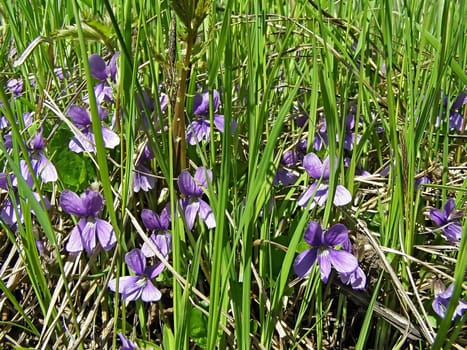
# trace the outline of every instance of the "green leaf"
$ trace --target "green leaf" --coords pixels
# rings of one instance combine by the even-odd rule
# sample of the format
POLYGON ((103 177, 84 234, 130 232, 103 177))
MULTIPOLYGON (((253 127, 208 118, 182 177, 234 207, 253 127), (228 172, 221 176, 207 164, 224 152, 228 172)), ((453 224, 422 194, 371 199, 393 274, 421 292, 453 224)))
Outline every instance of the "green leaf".
POLYGON ((207 332, 208 320, 207 316, 197 309, 193 309, 190 314, 189 323, 189 334, 192 339, 200 346, 205 348, 207 343, 207 332))
POLYGON ((173 333, 170 328, 166 325, 164 325, 163 330, 163 346, 164 350, 175 350, 175 339, 173 333))

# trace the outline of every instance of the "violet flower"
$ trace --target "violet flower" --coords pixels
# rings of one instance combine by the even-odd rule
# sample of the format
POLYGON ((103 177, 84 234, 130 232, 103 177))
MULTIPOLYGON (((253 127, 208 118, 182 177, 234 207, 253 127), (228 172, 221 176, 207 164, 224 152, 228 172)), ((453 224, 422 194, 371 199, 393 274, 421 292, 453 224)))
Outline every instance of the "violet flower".
MULTIPOLYGON (((298 205, 302 207, 306 207, 311 199, 314 200, 310 208, 313 208, 315 205, 322 206, 326 203, 329 193, 329 186, 327 182, 330 175, 330 170, 329 157, 326 157, 323 162, 313 153, 308 153, 303 160, 303 165, 309 176, 316 180, 325 180, 320 183, 318 182, 313 183, 301 196, 298 200, 298 205)), ((352 197, 349 191, 343 185, 337 185, 336 188, 333 200, 334 205, 338 206, 342 206, 350 203, 352 197)))
POLYGON ((354 132, 356 107, 355 106, 351 106, 350 111, 347 116, 346 121, 346 125, 344 139, 344 149, 351 151, 353 148, 354 143, 358 143, 360 141, 361 137, 354 132))
MULTIPOLYGON (((56 169, 52 162, 45 156, 43 151, 45 147, 45 140, 42 134, 42 128, 33 138, 29 148, 30 152, 31 160, 31 165, 34 172, 36 176, 40 176, 44 183, 57 181, 58 177, 56 169)), ((24 178, 31 176, 27 163, 23 160, 20 161, 21 167, 21 172, 24 178)))
MULTIPOLYGON (((94 88, 94 94, 98 105, 102 104, 105 101, 113 103, 114 102, 113 97, 113 89, 104 82, 99 82, 94 88)), ((87 94, 83 97, 83 101, 87 104, 89 104, 89 95, 87 94)))
POLYGON ((320 118, 317 126, 316 127, 317 129, 314 136, 313 147, 316 151, 320 151, 322 148, 328 144, 327 126, 326 123, 324 116, 320 116, 320 118))
MULTIPOLYGON (((209 91, 205 91, 201 94, 195 95, 193 102, 193 114, 201 117, 201 118, 193 121, 188 125, 186 137, 189 144, 194 145, 204 140, 209 143, 210 139, 210 130, 209 107, 209 91)), ((215 113, 219 107, 220 103, 220 96, 217 90, 213 90, 213 108, 214 114, 213 119, 215 128, 222 133, 224 132, 224 116, 215 113)), ((231 122, 231 129, 232 134, 235 133, 236 125, 236 121, 232 119, 231 122)))
POLYGON ((130 340, 125 337, 122 333, 117 333, 118 337, 119 337, 122 344, 122 346, 118 349, 121 350, 134 350, 136 349, 136 345, 130 340))
MULTIPOLYGON (((122 294, 123 301, 133 301, 139 299, 145 302, 155 302, 161 299, 161 293, 153 284, 150 280, 158 276, 163 271, 164 267, 163 263, 159 263, 153 267, 146 267, 146 258, 140 249, 136 248, 129 252, 125 256, 125 261, 130 270, 131 270, 137 275, 133 276, 124 276, 119 278, 118 289, 118 293, 122 294)), ((116 285, 117 279, 112 279, 108 285, 109 289, 116 293, 116 285)))
POLYGON ((184 213, 188 228, 191 230, 193 228, 195 219, 197 215, 203 220, 209 229, 216 227, 215 217, 210 206, 201 198, 204 193, 203 189, 207 189, 207 181, 212 181, 212 171, 208 170, 203 167, 200 167, 195 171, 194 179, 187 170, 183 170, 178 177, 178 184, 180 192, 186 197, 180 200, 180 206, 184 213))
POLYGON ((6 85, 6 91, 12 94, 14 98, 20 97, 22 95, 23 91, 23 81, 20 79, 9 79, 6 85))
POLYGON ((155 177, 148 168, 143 165, 144 162, 149 160, 153 158, 153 154, 149 147, 146 145, 143 150, 143 152, 140 157, 136 164, 134 176, 133 187, 134 192, 138 192, 141 190, 146 192, 153 188, 155 184, 155 177))
MULTIPOLYGON (((167 259, 171 250, 172 240, 171 234, 168 231, 170 219, 170 216, 167 208, 164 208, 160 215, 149 209, 143 209, 141 215, 142 220, 145 227, 149 230, 153 232, 149 238, 153 244, 155 248, 159 251, 164 258, 167 259)), ((145 242, 142 247, 141 250, 146 257, 150 257, 155 256, 155 253, 151 247, 145 242)))
MULTIPOLYGON (((462 131, 467 129, 467 125, 464 122, 463 112, 462 110, 464 105, 467 104, 467 91, 462 91, 457 97, 452 104, 449 110, 449 129, 452 130, 462 131)), ((438 115, 436 121, 435 126, 438 127, 442 124, 445 119, 444 113, 442 116, 438 115)), ((443 100, 443 106, 447 107, 448 102, 448 98, 446 95, 443 100)))
MULTIPOLYGON (((14 198, 7 197, 3 202, 0 212, 0 219, 13 230, 16 230, 18 222, 23 224, 24 220, 24 217, 21 206, 20 197, 18 193, 17 184, 17 180, 15 176, 10 174, 0 173, 0 187, 8 192, 11 188, 14 198)), ((25 178, 26 183, 31 187, 33 186, 33 180, 31 176, 25 178)), ((50 208, 50 204, 46 197, 43 196, 42 199, 46 207, 46 208, 50 208)), ((39 194, 33 191, 33 195, 38 202, 40 202, 41 198, 39 194)), ((34 213, 33 209, 31 207, 31 213, 34 213)))
POLYGON ((116 63, 119 56, 119 52, 116 52, 112 57, 108 66, 105 62, 98 54, 93 54, 88 58, 91 74, 93 77, 101 81, 105 80, 109 77, 112 82, 116 83, 116 78, 117 68, 116 63))
POLYGON ((313 221, 309 223, 304 235, 305 240, 312 248, 304 251, 297 256, 293 265, 295 273, 301 278, 309 274, 313 265, 317 260, 320 270, 321 278, 324 283, 327 283, 331 272, 331 267, 333 267, 341 274, 351 275, 358 267, 358 262, 355 256, 346 251, 351 244, 348 235, 348 229, 342 224, 337 224, 331 227, 327 232, 323 232, 321 227, 318 222, 313 221))
POLYGON ((452 129, 460 131, 464 129, 465 129, 464 119, 463 114, 462 108, 466 103, 467 105, 467 91, 462 91, 453 103, 450 109, 449 123, 450 129, 452 129), (464 123, 464 128, 463 126, 464 123))
POLYGON ((297 180, 299 176, 289 169, 296 166, 299 161, 299 153, 294 149, 287 151, 283 154, 278 168, 274 180, 274 185, 281 183, 285 186, 293 185, 297 180))
MULTIPOLYGON (((433 301, 432 305, 433 309, 439 316, 443 318, 446 316, 446 312, 451 298, 453 293, 454 288, 454 284, 452 284, 446 289, 444 289, 444 286, 438 286, 440 290, 436 295, 433 301)), ((467 302, 464 301, 460 299, 452 317, 453 321, 457 316, 462 317, 465 310, 467 310, 467 302)))
POLYGON ((80 217, 78 223, 71 232, 66 248, 69 253, 75 254, 80 252, 84 249, 88 254, 92 253, 96 246, 96 234, 100 245, 103 249, 107 251, 113 248, 116 243, 116 237, 113 228, 108 222, 97 217, 104 207, 104 201, 102 195, 96 191, 87 190, 79 197, 77 194, 69 190, 65 190, 61 193, 59 201, 62 208, 66 213, 80 217))
MULTIPOLYGON (((96 153, 95 139, 92 131, 91 120, 89 113, 85 108, 74 105, 69 108, 69 114, 73 122, 80 130, 82 134, 77 134, 70 140, 69 145, 70 150, 77 153, 86 152, 96 153)), ((114 149, 120 142, 119 136, 115 132, 102 125, 101 130, 105 148, 114 149)), ((105 109, 99 109, 99 114, 101 121, 105 118, 107 114, 105 109)))
POLYGON ((462 232, 462 227, 460 221, 462 217, 462 210, 455 210, 455 201, 452 197, 446 201, 444 207, 444 211, 434 208, 430 210, 429 215, 431 220, 439 227, 441 227, 448 241, 452 243, 459 243, 461 238, 462 232))
POLYGON ((352 289, 357 290, 361 290, 365 288, 366 282, 366 276, 363 270, 359 267, 356 267, 358 268, 354 271, 350 273, 340 273, 339 276, 342 282, 342 283, 351 285, 352 289))

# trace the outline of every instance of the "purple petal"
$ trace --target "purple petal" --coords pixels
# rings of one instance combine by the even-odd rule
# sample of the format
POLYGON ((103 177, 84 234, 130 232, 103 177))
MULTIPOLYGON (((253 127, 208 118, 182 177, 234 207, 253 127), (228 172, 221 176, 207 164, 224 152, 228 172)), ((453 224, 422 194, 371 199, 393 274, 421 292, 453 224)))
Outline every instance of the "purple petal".
POLYGON ((109 64, 107 68, 107 73, 109 77, 110 75, 111 80, 115 83, 116 81, 117 67, 116 63, 120 53, 118 50, 111 58, 109 64))
POLYGON ((38 131, 38 132, 33 138, 31 142, 31 145, 34 151, 35 150, 40 151, 44 149, 45 145, 45 140, 43 136, 43 131, 42 129, 38 131))
POLYGON ((325 283, 327 283, 331 272, 331 265, 330 250, 333 250, 331 249, 324 249, 319 253, 317 258, 320 269, 321 276, 321 280, 325 283))
POLYGON ((350 131, 351 130, 354 128, 355 124, 355 114, 352 112, 351 112, 347 115, 346 122, 346 130, 350 131))
POLYGON ((149 209, 143 209, 141 213, 141 217, 144 225, 148 230, 163 229, 167 228, 166 227, 162 227, 159 217, 155 212, 149 209))
POLYGON ((460 242, 462 234, 462 227, 460 223, 456 222, 451 222, 444 227, 443 230, 448 241, 455 244, 460 242))
POLYGON ((298 151, 293 150, 289 150, 289 151, 284 152, 281 159, 281 163, 285 166, 290 167, 294 166, 298 163, 299 159, 297 152, 298 151))
POLYGON ((21 205, 19 201, 19 198, 16 198, 16 207, 14 206, 12 201, 8 197, 3 203, 3 205, 0 214, 0 218, 9 226, 13 229, 16 229, 16 225, 18 221, 23 223, 23 217, 21 209, 21 205))
MULTIPOLYGON (((102 104, 105 101, 109 102, 113 102, 113 91, 111 87, 107 85, 103 82, 101 82, 94 87, 94 92, 98 105, 102 104)), ((84 101, 89 104, 89 99, 87 98, 83 98, 83 102, 84 101)))
POLYGON ((216 227, 216 223, 214 215, 212 209, 206 202, 201 199, 198 200, 199 204, 199 214, 200 218, 204 221, 209 230, 216 227))
MULTIPOLYGON (((196 94, 193 101, 193 114, 203 116, 207 116, 209 113, 209 91, 205 91, 201 94, 196 94)), ((213 105, 214 103, 213 109, 214 113, 218 108, 220 104, 220 98, 219 94, 217 90, 213 90, 213 105)))
POLYGON ((65 212, 69 214, 78 216, 83 217, 87 215, 87 209, 82 200, 77 194, 69 190, 64 190, 61 194, 59 200, 60 205, 65 212))
POLYGON ((91 123, 90 115, 89 115, 88 111, 84 108, 79 106, 74 105, 70 107, 68 114, 69 114, 71 119, 76 126, 81 129, 84 128, 88 127, 91 123))
POLYGON ((84 129, 80 132, 83 134, 76 134, 70 141, 68 146, 70 150, 76 153, 88 152, 92 153, 96 152, 94 137, 93 133, 88 129, 84 129))
POLYGON ((451 130, 455 130, 460 131, 462 130, 463 119, 463 115, 458 112, 454 112, 451 112, 449 118, 449 127, 451 130))
POLYGON ((453 319, 457 316, 462 317, 465 310, 466 312, 467 308, 467 302, 463 301, 464 300, 459 300, 458 305, 455 310, 454 314, 453 315, 453 319))
POLYGON ((349 274, 343 273, 340 274, 341 280, 344 284, 350 284, 354 290, 361 290, 365 288, 366 282, 366 276, 362 269, 359 266, 355 271, 349 274))
MULTIPOLYGON (((123 276, 119 278, 118 293, 122 293, 127 289, 132 287, 136 285, 136 284, 140 278, 139 276, 123 276)), ((114 292, 116 292, 116 285, 117 279, 111 279, 113 280, 109 281, 108 287, 114 292)))
POLYGON ((93 77, 99 80, 105 80, 107 77, 107 67, 105 62, 99 55, 95 54, 94 54, 89 57, 89 63, 91 74, 93 77))
POLYGON ((352 198, 350 193, 345 187, 341 185, 338 185, 337 184, 333 202, 335 206, 342 206, 347 204, 350 203, 352 198))
POLYGON ((156 277, 165 269, 165 265, 161 262, 160 262, 151 268, 147 269, 146 276, 151 279, 155 278, 156 277))
POLYGON ((222 133, 224 132, 224 115, 214 114, 213 121, 216 128, 216 129, 222 133))
MULTIPOLYGON (((172 236, 168 233, 163 234, 157 234, 159 235, 152 234, 149 239, 157 250, 167 259, 169 252, 171 249, 171 242, 172 236)), ((146 257, 150 257, 155 256, 155 253, 151 246, 145 242, 142 247, 141 250, 146 257)))
POLYGON ((455 200, 452 198, 451 198, 447 200, 444 207, 444 212, 445 218, 448 218, 453 210, 455 209, 455 200))
POLYGON ((184 205, 185 220, 186 220, 188 228, 191 230, 193 228, 197 213, 198 213, 200 204, 198 201, 197 201, 184 205))
POLYGON ((84 248, 89 255, 91 254, 96 246, 96 221, 92 220, 81 219, 78 225, 78 226, 81 230, 81 234, 82 242, 84 248), (84 228, 83 226, 79 224, 85 222, 84 228))
POLYGON ((121 350, 134 350, 136 349, 136 345, 131 341, 126 338, 123 334, 119 333, 116 335, 118 335, 122 344, 122 346, 118 349, 121 350))
MULTIPOLYGON (((297 202, 298 205, 302 207, 307 207, 308 205, 308 203, 312 197, 316 189, 316 185, 315 183, 311 185, 310 185, 308 189, 301 195, 297 202)), ((314 204, 312 204, 310 208, 310 209, 314 207, 314 204)))
POLYGON ((52 162, 45 157, 42 153, 38 153, 36 157, 38 159, 32 159, 31 161, 33 168, 36 172, 41 178, 44 183, 53 182, 57 181, 58 175, 55 167, 52 162))
POLYGON ((101 219, 95 218, 96 224, 96 229, 97 237, 102 248, 106 251, 107 251, 114 247, 116 243, 116 238, 115 233, 112 226, 106 221, 101 219))
POLYGON ((167 229, 169 228, 170 216, 170 211, 169 213, 170 208, 168 208, 167 206, 163 208, 159 216, 161 227, 167 229))
POLYGON ((329 259, 333 267, 340 273, 352 273, 357 269, 358 265, 358 261, 355 256, 344 250, 329 249, 329 259))
POLYGON ((451 107, 451 109, 460 109, 463 105, 467 104, 467 92, 461 92, 453 103, 451 107))
MULTIPOLYGON (((33 178, 28 166, 25 160, 20 160, 20 168, 21 174, 23 178, 30 187, 32 187, 33 183, 33 178)), ((12 180, 12 184, 15 188, 16 187, 18 186, 18 182, 16 177, 15 176, 12 180)))
POLYGON ((349 240, 348 234, 348 230, 345 225, 339 223, 332 226, 324 235, 323 244, 333 247, 340 246, 344 247, 343 246, 347 244, 349 240))
POLYGON ((102 195, 98 192, 90 190, 86 190, 81 196, 83 205, 86 209, 85 215, 88 216, 97 216, 98 213, 103 209, 104 205, 104 200, 102 195))
POLYGON ((293 266, 294 270, 294 271, 299 277, 303 277, 309 274, 314 263, 315 263, 317 255, 317 249, 309 249, 301 253, 295 258, 293 266))
POLYGON ((203 193, 202 189, 195 183, 195 181, 191 175, 187 170, 183 170, 180 174, 178 178, 178 183, 179 189, 181 193, 187 196, 201 196, 203 193))
POLYGON ((159 99, 161 112, 164 112, 167 108, 169 103, 169 99, 167 94, 163 93, 159 93, 159 99))
POLYGON ((287 170, 283 168, 279 168, 276 173, 276 175, 274 181, 274 185, 281 183, 285 186, 289 186, 295 183, 298 179, 298 175, 297 175, 292 171, 287 170))
POLYGON ((5 190, 9 190, 9 183, 12 183, 13 181, 13 176, 9 174, 4 173, 0 173, 0 188, 4 189, 5 190))
POLYGON ((329 186, 326 184, 319 184, 313 199, 315 203, 319 206, 324 206, 328 198, 329 190, 329 186))
POLYGON ((200 142, 204 140, 209 143, 210 137, 210 124, 208 120, 202 119, 195 120, 188 125, 186 137, 189 144, 191 145, 195 145, 200 142))
POLYGON ((137 274, 142 276, 145 272, 146 266, 146 259, 144 255, 140 249, 136 248, 128 252, 125 256, 125 261, 128 267, 137 274))
MULTIPOLYGON (((322 175, 323 179, 329 179, 330 173, 330 160, 328 155, 323 161, 322 175)), ((335 167, 337 164, 337 157, 335 160, 335 167)), ((334 169, 335 171, 335 168, 334 169)))
POLYGON ((319 223, 315 221, 311 221, 308 225, 306 230, 304 234, 304 240, 311 246, 315 248, 318 248, 322 243, 323 234, 322 229, 319 223))
POLYGON ((145 167, 141 165, 139 165, 135 171, 133 187, 134 192, 138 192, 141 190, 145 192, 147 192, 153 188, 154 188, 155 184, 155 177, 151 175, 149 175, 150 171, 145 167))
POLYGON ((207 181, 212 182, 212 171, 203 167, 199 167, 196 171, 194 175, 194 180, 197 185, 202 188, 207 189, 207 181))
MULTIPOLYGON (((82 242, 81 235, 81 231, 78 226, 79 225, 75 226, 71 232, 69 239, 65 248, 67 252, 74 254, 81 252, 84 248, 82 242)), ((84 223, 85 226, 85 220, 83 223, 84 223)))
POLYGON ((323 164, 317 155, 313 153, 308 153, 310 154, 305 155, 303 161, 303 165, 305 169, 309 176, 315 179, 320 179, 323 172, 323 164))
POLYGON ((443 226, 446 222, 446 218, 444 213, 439 210, 435 208, 433 208, 432 210, 431 208, 429 215, 430 215, 430 219, 438 226, 443 226))
POLYGON ((102 127, 101 132, 102 130, 102 135, 105 147, 109 149, 112 149, 119 145, 120 141, 119 136, 114 132, 108 128, 106 127, 102 127))
POLYGON ((145 287, 144 287, 142 291, 141 298, 144 302, 155 302, 160 300, 162 295, 160 291, 153 285, 151 281, 148 280, 145 287))

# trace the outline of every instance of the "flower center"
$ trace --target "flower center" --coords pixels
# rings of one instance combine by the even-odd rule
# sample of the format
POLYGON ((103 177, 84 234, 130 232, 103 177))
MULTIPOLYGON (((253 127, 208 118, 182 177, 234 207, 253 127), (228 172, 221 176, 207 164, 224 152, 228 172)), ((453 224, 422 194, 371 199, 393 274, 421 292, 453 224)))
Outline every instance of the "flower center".
POLYGON ((141 288, 144 288, 146 286, 147 282, 147 278, 146 276, 142 276, 141 278, 137 280, 136 285, 141 288))

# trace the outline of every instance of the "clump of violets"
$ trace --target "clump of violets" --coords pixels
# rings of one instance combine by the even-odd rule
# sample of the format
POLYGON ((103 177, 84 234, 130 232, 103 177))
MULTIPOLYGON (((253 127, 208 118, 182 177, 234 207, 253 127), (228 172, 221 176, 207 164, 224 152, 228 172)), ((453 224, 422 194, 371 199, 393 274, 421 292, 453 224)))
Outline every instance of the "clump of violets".
POLYGON ((97 217, 104 207, 104 201, 101 194, 91 190, 87 190, 80 196, 69 190, 64 190, 61 194, 59 200, 60 205, 65 212, 71 215, 78 216, 80 219, 71 232, 69 239, 65 248, 69 253, 76 254, 80 252, 84 249, 90 255, 97 246, 96 237, 101 247, 107 251, 113 248, 116 243, 116 238, 115 233, 111 225, 106 221, 97 217))
MULTIPOLYGON (((310 207, 312 209, 315 205, 322 206, 328 201, 329 192, 328 180, 330 175, 330 170, 329 157, 326 157, 323 163, 315 153, 308 153, 303 160, 303 166, 310 177, 318 181, 313 183, 301 196, 298 200, 298 205, 302 207, 306 207, 311 199, 313 200, 310 207)), ((350 193, 343 185, 337 185, 336 188, 333 200, 334 205, 341 206, 348 204, 352 198, 350 193)))
POLYGON ((452 197, 446 201, 443 211, 435 208, 432 208, 429 213, 430 218, 433 222, 436 225, 442 229, 448 241, 452 243, 459 243, 461 238, 462 232, 462 226, 460 222, 463 214, 461 210, 455 210, 455 201, 452 197))
MULTIPOLYGON (((209 143, 210 139, 210 121, 209 116, 210 110, 209 95, 209 91, 205 91, 201 94, 195 95, 193 102, 193 114, 200 117, 200 118, 193 121, 187 127, 186 139, 190 145, 195 145, 203 140, 209 143)), ((215 128, 222 133, 224 132, 224 115, 217 114, 215 113, 218 109, 220 105, 220 96, 218 90, 213 90, 213 111, 214 113, 213 120, 215 128)), ((232 119, 230 131, 234 134, 236 127, 236 121, 232 119)))
POLYGON ((187 225, 190 230, 193 228, 195 220, 198 215, 205 223, 209 229, 216 227, 215 217, 209 204, 202 199, 204 192, 207 188, 208 181, 212 183, 212 171, 204 168, 205 167, 199 167, 196 171, 194 177, 192 177, 188 170, 183 170, 178 177, 178 185, 180 191, 185 197, 180 200, 180 204, 181 208, 184 213, 187 225))
MULTIPOLYGON (((331 268, 334 267, 344 279, 344 283, 351 282, 351 278, 356 279, 360 279, 360 272, 356 272, 358 267, 358 261, 354 255, 349 252, 351 248, 351 243, 348 236, 348 229, 342 224, 336 224, 327 231, 323 231, 318 222, 313 221, 309 223, 304 235, 305 241, 312 247, 300 253, 296 258, 293 265, 294 271, 299 277, 303 277, 309 274, 316 260, 320 268, 321 280, 325 283, 327 283, 331 272, 331 268)), ((359 287, 362 283, 360 281, 352 283, 359 287)))
MULTIPOLYGON (((451 284, 448 288, 444 289, 444 286, 441 283, 435 284, 435 289, 437 289, 435 297, 432 303, 433 310, 441 317, 443 318, 446 316, 446 312, 454 290, 454 284, 451 284)), ((453 320, 457 317, 461 317, 466 309, 467 311, 467 302, 463 301, 464 300, 459 300, 458 304, 451 319, 453 320)))
MULTIPOLYGON (((76 133, 69 143, 69 149, 74 152, 78 153, 85 152, 89 152, 96 153, 95 139, 92 130, 91 119, 88 112, 85 108, 74 105, 69 108, 69 114, 73 123, 80 131, 80 133, 76 133)), ((108 127, 102 126, 101 130, 105 148, 114 149, 120 142, 119 136, 108 127)), ((106 109, 99 109, 99 116, 102 121, 107 115, 106 109)))
MULTIPOLYGON (((154 285, 151 280, 158 276, 164 269, 164 265, 160 262, 152 267, 146 267, 146 258, 141 249, 136 248, 125 254, 125 261, 129 269, 133 271, 136 275, 132 276, 123 276, 118 279, 118 293, 122 294, 122 299, 126 301, 133 301, 139 299, 145 302, 155 302, 161 299, 161 293, 154 285)), ((116 293, 117 290, 117 279, 112 279, 108 285, 109 289, 116 293)))
MULTIPOLYGON (((148 230, 153 232, 149 238, 153 245, 166 260, 171 250, 172 240, 171 234, 168 231, 170 220, 169 210, 166 207, 162 210, 160 215, 149 209, 143 209, 141 215, 142 220, 144 225, 148 230)), ((154 250, 145 242, 142 247, 141 250, 146 257, 151 257, 155 255, 154 250)))

